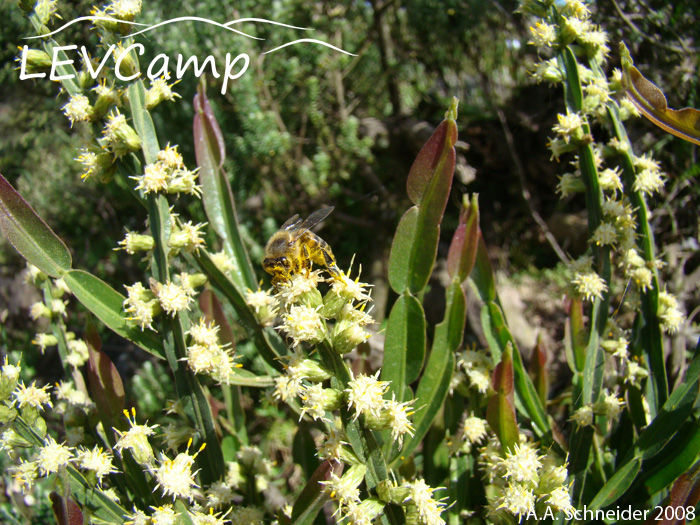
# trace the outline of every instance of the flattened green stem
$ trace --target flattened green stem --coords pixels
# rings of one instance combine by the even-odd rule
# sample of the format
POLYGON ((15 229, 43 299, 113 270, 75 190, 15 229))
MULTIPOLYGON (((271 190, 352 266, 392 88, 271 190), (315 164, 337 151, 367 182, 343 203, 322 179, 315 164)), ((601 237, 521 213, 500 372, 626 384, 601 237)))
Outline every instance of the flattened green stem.
POLYGON ((631 145, 619 116, 619 108, 615 102, 610 102, 607 107, 607 113, 612 122, 617 139, 628 146, 620 155, 624 187, 631 204, 635 211, 637 226, 637 245, 652 274, 652 281, 650 289, 641 293, 642 301, 642 315, 645 320, 641 323, 640 336, 634 339, 640 341, 642 348, 636 353, 643 353, 648 361, 652 380, 647 382, 647 400, 653 417, 668 398, 668 384, 663 354, 662 337, 658 312, 659 281, 655 261, 655 248, 653 234, 648 219, 648 210, 643 194, 633 190, 635 176, 631 145))

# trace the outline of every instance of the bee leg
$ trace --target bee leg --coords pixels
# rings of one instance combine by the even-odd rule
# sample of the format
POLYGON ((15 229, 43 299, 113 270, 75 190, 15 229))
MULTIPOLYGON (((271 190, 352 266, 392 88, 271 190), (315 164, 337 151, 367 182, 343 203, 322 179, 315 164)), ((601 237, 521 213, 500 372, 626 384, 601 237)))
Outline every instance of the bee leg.
POLYGON ((320 251, 323 257, 325 265, 332 276, 337 278, 342 276, 343 272, 339 269, 337 265, 334 257, 330 249, 327 245, 326 247, 319 247, 319 251, 320 251))
POLYGON ((302 254, 303 254, 300 266, 301 266, 300 270, 304 270, 306 275, 308 276, 312 269, 312 260, 310 256, 306 245, 302 245, 302 254))

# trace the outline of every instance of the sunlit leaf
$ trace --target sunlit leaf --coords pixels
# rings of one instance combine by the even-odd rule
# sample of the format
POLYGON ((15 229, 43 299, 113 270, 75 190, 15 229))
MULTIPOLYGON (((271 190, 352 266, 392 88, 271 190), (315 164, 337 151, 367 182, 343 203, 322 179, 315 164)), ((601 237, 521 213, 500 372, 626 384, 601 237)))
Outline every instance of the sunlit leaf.
POLYGON ((631 485, 635 479, 640 469, 642 460, 637 456, 624 465, 617 469, 614 475, 609 479, 592 500, 588 507, 589 509, 594 510, 607 507, 619 499, 631 485))
POLYGON ((119 335, 129 340, 148 352, 160 358, 164 357, 162 341, 156 334, 150 331, 143 331, 126 323, 123 307, 125 297, 106 283, 90 273, 80 270, 70 270, 63 278, 71 291, 80 302, 109 328, 119 335))
POLYGON ((419 301, 411 295, 401 295, 392 308, 387 325, 381 380, 391 381, 391 391, 396 394, 397 400, 402 401, 406 399, 405 390, 408 385, 416 380, 422 368, 425 354, 426 340, 426 324, 423 309, 419 301))
POLYGON ((196 157, 199 168, 199 177, 202 187, 202 199, 207 217, 214 230, 224 243, 224 247, 229 255, 235 258, 236 266, 234 277, 237 286, 243 290, 256 288, 256 280, 247 251, 241 239, 236 213, 236 207, 230 185, 222 168, 225 153, 222 134, 204 91, 200 88, 194 99, 195 116, 193 125, 196 157))
POLYGON ((63 242, 38 215, 4 177, 0 173, 0 226, 8 240, 26 260, 48 275, 57 278, 71 268, 72 260, 69 250, 63 242))
POLYGON ((623 71, 622 84, 629 98, 641 113, 654 124, 671 134, 700 146, 700 111, 693 108, 686 108, 679 110, 675 110, 668 107, 667 100, 662 91, 653 83, 644 77, 634 65, 626 45, 621 41, 620 50, 623 71))

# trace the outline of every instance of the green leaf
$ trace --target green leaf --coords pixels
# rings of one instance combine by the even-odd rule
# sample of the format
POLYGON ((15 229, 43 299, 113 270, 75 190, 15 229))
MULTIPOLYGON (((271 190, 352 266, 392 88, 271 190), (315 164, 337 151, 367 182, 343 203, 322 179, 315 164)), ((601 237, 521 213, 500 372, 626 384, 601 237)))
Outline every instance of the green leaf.
POLYGON ((396 233, 392 242, 391 251, 389 262, 388 275, 390 284, 393 290, 402 295, 407 290, 409 282, 409 275, 411 271, 411 256, 419 214, 419 210, 417 206, 413 206, 406 211, 399 222, 396 233))
POLYGON ((641 114, 663 130, 689 142, 700 145, 700 111, 693 108, 686 108, 679 110, 675 110, 668 107, 667 100, 663 92, 653 83, 644 77, 634 65, 628 50, 624 43, 620 41, 620 53, 623 70, 622 85, 629 98, 641 114))
POLYGON ((115 419, 121 416, 124 407, 125 395, 123 383, 117 369, 107 355, 101 351, 101 342, 93 324, 89 323, 86 332, 86 340, 89 354, 88 369, 89 386, 91 397, 99 408, 98 413, 105 429, 115 427, 115 419))
POLYGON ((447 269, 451 279, 457 277, 462 284, 469 276, 475 263, 478 249, 479 229, 479 218, 478 195, 473 194, 470 203, 467 196, 463 196, 463 202, 459 220, 459 224, 455 232, 448 252, 447 261, 447 269))
POLYGON ((29 262, 51 277, 58 278, 71 268, 72 260, 69 250, 63 242, 37 214, 33 209, 0 173, 0 225, 7 239, 22 256, 29 262))
POLYGON ((657 454, 685 422, 691 413, 700 393, 700 357, 696 357, 690 364, 685 380, 672 393, 662 407, 658 414, 640 435, 635 447, 643 459, 647 459, 657 454))
POLYGON ((174 506, 177 516, 178 521, 178 525, 195 525, 192 519, 188 509, 184 502, 180 499, 175 501, 174 506))
POLYGON ((84 507, 90 508, 93 517, 101 519, 108 523, 124 523, 124 516, 129 513, 118 504, 113 501, 100 491, 96 490, 93 485, 89 482, 81 472, 72 466, 68 466, 67 469, 71 495, 84 507))
POLYGON ((407 294, 399 297, 392 309, 387 323, 383 365, 381 375, 382 381, 391 381, 390 390, 396 394, 397 401, 404 401, 406 397, 406 387, 416 380, 423 366, 426 344, 426 325, 424 313, 421 304, 414 296, 407 294))
POLYGON ((644 470, 650 475, 644 484, 648 494, 652 495, 667 488, 680 476, 689 469, 700 453, 700 423, 697 419, 685 424, 668 444, 654 459, 660 467, 649 473, 645 463, 644 470))
MULTIPOLYGON (((417 156, 412 166, 407 179, 407 193, 412 202, 417 205, 423 205, 434 198, 431 193, 442 185, 439 191, 449 193, 454 166, 455 155, 454 146, 457 140, 457 128, 455 123, 458 101, 454 97, 444 119, 432 134, 417 156)), ((444 204, 442 210, 435 210, 435 213, 441 215, 444 211, 444 204)))
POLYGON ((400 222, 392 244, 389 262, 389 279, 391 287, 398 293, 404 293, 406 289, 416 294, 425 287, 431 274, 435 260, 440 231, 440 225, 450 191, 454 171, 456 154, 454 148, 457 138, 457 129, 455 121, 457 100, 453 99, 452 105, 446 114, 446 118, 438 127, 419 153, 410 171, 407 182, 407 190, 410 198, 416 205, 405 213, 400 222))
POLYGON ((519 444, 519 432, 514 409, 508 397, 501 393, 497 393, 492 396, 487 405, 486 419, 498 438, 504 451, 512 452, 514 445, 519 444))
POLYGON ((408 456, 416 448, 428 431, 433 421, 443 405, 447 395, 454 370, 455 358, 455 352, 461 344, 466 318, 466 298, 459 282, 454 280, 447 290, 445 318, 436 326, 434 339, 430 354, 425 369, 418 385, 415 397, 416 414, 414 416, 414 435, 401 452, 402 457, 408 456))
POLYGON ((482 323, 494 362, 500 361, 501 354, 505 351, 508 345, 512 345, 513 353, 513 368, 516 397, 516 407, 532 419, 536 431, 544 442, 550 443, 552 439, 550 425, 545 411, 538 394, 523 364, 519 350, 507 326, 501 308, 494 301, 482 307, 482 323))
POLYGON ((615 473, 605 484, 595 496, 587 508, 591 510, 595 510, 609 506, 619 499, 632 484, 640 469, 642 461, 641 457, 635 457, 620 468, 615 473))
POLYGON ((318 513, 329 498, 324 486, 319 482, 329 480, 333 472, 339 477, 342 472, 343 464, 337 461, 326 460, 318 467, 297 498, 294 504, 292 512, 292 522, 296 525, 312 525, 318 513))
POLYGON ((226 252, 236 260, 235 284, 242 290, 256 288, 256 278, 246 249, 242 242, 237 220, 235 203, 229 182, 222 168, 224 158, 223 137, 205 93, 201 88, 194 99, 195 114, 194 128, 195 152, 199 169, 199 177, 202 187, 202 199, 207 217, 218 236, 223 240, 226 252))
POLYGON ((146 108, 145 101, 146 93, 143 81, 139 79, 133 82, 129 85, 128 94, 134 128, 141 139, 144 157, 147 164, 155 163, 160 149, 152 119, 149 112, 146 108))
POLYGON ((108 284, 91 274, 81 270, 71 270, 64 275, 64 280, 71 291, 80 302, 109 328, 119 335, 132 342, 149 353, 160 358, 165 358, 161 338, 155 333, 148 331, 143 331, 126 323, 123 310, 123 304, 125 297, 112 288, 108 284))
POLYGON ((496 290, 493 275, 493 270, 488 255, 488 251, 483 236, 479 232, 478 239, 478 244, 476 256, 475 265, 470 274, 471 279, 482 302, 487 303, 492 302, 497 300, 496 290))

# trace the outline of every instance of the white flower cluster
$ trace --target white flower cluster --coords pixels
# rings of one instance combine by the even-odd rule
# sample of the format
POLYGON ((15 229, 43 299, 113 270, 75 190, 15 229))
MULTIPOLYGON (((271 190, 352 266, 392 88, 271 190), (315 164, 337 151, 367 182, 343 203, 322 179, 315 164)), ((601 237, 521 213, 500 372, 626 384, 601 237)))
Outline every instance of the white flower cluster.
POLYGON ((143 175, 130 177, 137 182, 136 190, 142 190, 145 194, 152 193, 184 193, 201 197, 201 187, 197 183, 197 174, 198 168, 193 171, 189 170, 185 167, 181 154, 177 150, 177 146, 167 145, 165 150, 158 152, 158 161, 145 165, 143 175))
POLYGON ((191 342, 187 349, 187 355, 186 359, 188 368, 196 374, 202 374, 210 376, 219 384, 230 384, 231 379, 235 374, 235 369, 241 366, 234 363, 234 357, 227 346, 220 345, 218 333, 220 328, 212 322, 206 322, 204 318, 200 318, 199 322, 191 327, 186 334, 190 336, 191 342))
POLYGON ((511 450, 504 452, 498 440, 494 437, 490 438, 486 446, 480 449, 479 462, 492 489, 486 491, 489 502, 489 518, 497 523, 510 521, 509 516, 513 516, 519 520, 533 513, 541 517, 555 515, 561 512, 569 512, 573 510, 566 481, 567 477, 566 465, 562 463, 552 454, 543 455, 539 454, 537 447, 521 434, 520 443, 513 446, 511 450), (539 501, 545 505, 536 505, 539 501))
POLYGON ((472 388, 481 394, 486 394, 491 391, 491 375, 493 366, 490 358, 485 350, 478 350, 473 348, 463 350, 457 354, 456 369, 451 386, 453 390, 466 382, 470 388, 472 388))

